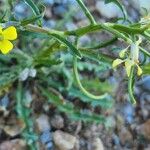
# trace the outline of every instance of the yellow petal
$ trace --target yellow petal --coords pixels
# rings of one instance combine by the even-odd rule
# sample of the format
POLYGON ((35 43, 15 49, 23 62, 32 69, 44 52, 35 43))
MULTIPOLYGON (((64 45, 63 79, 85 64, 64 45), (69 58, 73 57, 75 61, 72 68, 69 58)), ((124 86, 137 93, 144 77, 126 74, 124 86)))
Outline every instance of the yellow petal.
POLYGON ((5 40, 15 40, 17 38, 17 34, 16 29, 14 26, 11 26, 9 27, 3 31, 3 35, 5 40))
POLYGON ((140 66, 138 64, 137 67, 137 74, 139 77, 142 73, 143 72, 140 66))
POLYGON ((124 61, 120 59, 117 59, 113 61, 112 67, 114 68, 123 62, 124 62, 124 61))
POLYGON ((130 76, 131 68, 134 64, 134 62, 130 60, 126 60, 128 61, 125 61, 125 67, 128 78, 130 76))
POLYGON ((0 35, 2 32, 2 27, 0 25, 0 35))
POLYGON ((6 53, 11 52, 9 51, 13 49, 13 45, 10 41, 6 40, 2 40, 4 41, 0 41, 0 49, 3 54, 8 54, 6 53))
POLYGON ((129 46, 128 47, 122 50, 121 50, 119 54, 120 58, 124 58, 125 56, 126 51, 128 50, 129 46))

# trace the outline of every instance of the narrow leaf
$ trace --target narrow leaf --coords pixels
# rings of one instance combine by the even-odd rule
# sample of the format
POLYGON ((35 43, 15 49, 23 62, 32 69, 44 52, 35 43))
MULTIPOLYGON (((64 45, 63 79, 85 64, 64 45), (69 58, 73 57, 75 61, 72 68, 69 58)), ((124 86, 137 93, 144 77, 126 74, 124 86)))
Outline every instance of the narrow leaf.
POLYGON ((112 3, 116 4, 121 10, 123 14, 124 18, 124 20, 127 20, 127 13, 125 8, 121 3, 119 0, 105 0, 105 4, 112 3))
POLYGON ((81 58, 81 54, 79 50, 66 39, 63 37, 57 34, 53 33, 50 33, 48 34, 54 37, 58 40, 64 44, 68 47, 70 48, 70 49, 73 53, 74 54, 78 56, 80 58, 81 58))

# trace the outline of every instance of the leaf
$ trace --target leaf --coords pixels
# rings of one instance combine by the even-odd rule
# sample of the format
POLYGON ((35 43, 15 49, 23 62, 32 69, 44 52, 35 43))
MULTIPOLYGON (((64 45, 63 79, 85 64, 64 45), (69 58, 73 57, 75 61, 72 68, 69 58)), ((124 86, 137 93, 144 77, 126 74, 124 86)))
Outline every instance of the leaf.
POLYGON ((124 20, 127 20, 128 16, 127 18, 127 13, 125 8, 121 3, 119 0, 105 0, 105 4, 112 3, 116 4, 121 10, 123 14, 124 18, 124 20))
POLYGON ((150 75, 150 63, 142 67, 143 73, 145 75, 150 75))
POLYGON ((91 103, 91 104, 93 107, 100 106, 104 108, 112 108, 113 104, 113 101, 111 97, 109 96, 106 97, 106 98, 99 100, 95 100, 91 99, 83 94, 83 93, 75 88, 71 87, 73 88, 70 88, 68 92, 69 92, 69 96, 75 97, 80 99, 82 101, 87 103, 91 103))
POLYGON ((39 15, 38 16, 34 16, 28 19, 25 19, 21 21, 21 25, 24 26, 28 24, 30 24, 38 20, 43 16, 39 15))
POLYGON ((45 95, 48 99, 48 101, 55 105, 59 110, 59 111, 64 112, 70 115, 69 116, 69 117, 75 120, 80 120, 84 121, 89 122, 104 123, 105 121, 105 117, 101 115, 96 114, 89 111, 90 112, 84 111, 82 109, 82 112, 79 108, 75 108, 73 104, 69 102, 64 101, 59 97, 60 96, 53 93, 52 92, 42 88, 41 86, 40 89, 43 95, 45 95))
MULTIPOLYGON (((24 0, 25 3, 29 6, 30 6, 30 7, 32 10, 35 16, 39 16, 40 14, 40 10, 39 9, 32 0, 24 0)), ((42 23, 40 20, 39 23, 40 27, 42 23)))
POLYGON ((49 67, 53 65, 57 65, 63 62, 61 61, 63 60, 57 59, 51 59, 45 58, 47 59, 44 58, 42 59, 40 59, 35 62, 35 66, 38 67, 45 67, 43 66, 48 67, 49 67))
POLYGON ((81 58, 81 54, 79 50, 66 39, 62 36, 54 33, 50 33, 48 34, 54 37, 58 40, 64 44, 68 47, 70 48, 70 49, 73 53, 73 54, 77 55, 80 59, 81 58))

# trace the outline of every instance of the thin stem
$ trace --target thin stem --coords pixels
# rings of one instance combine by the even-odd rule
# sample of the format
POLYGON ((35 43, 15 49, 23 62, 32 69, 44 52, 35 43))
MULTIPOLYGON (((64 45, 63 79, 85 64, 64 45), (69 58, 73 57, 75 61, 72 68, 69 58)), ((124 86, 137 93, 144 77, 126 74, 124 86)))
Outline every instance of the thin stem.
POLYGON ((82 0, 76 0, 85 14, 86 16, 89 20, 91 24, 96 24, 96 22, 94 18, 90 12, 85 5, 82 0))
POLYGON ((88 33, 98 30, 102 29, 107 31, 115 35, 116 35, 116 37, 120 38, 127 42, 129 44, 133 43, 132 42, 132 40, 131 40, 123 34, 118 31, 114 29, 110 26, 108 25, 110 24, 101 23, 103 24, 96 25, 92 25, 80 28, 80 29, 75 30, 71 31, 67 31, 63 32, 64 31, 51 30, 39 27, 32 25, 28 24, 30 25, 25 26, 26 30, 34 32, 36 32, 48 34, 55 34, 63 36, 64 35, 68 35, 81 36, 87 33, 88 33))
POLYGON ((70 31, 65 31, 64 34, 67 35, 82 36, 88 33, 89 33, 99 30, 105 30, 111 33, 117 37, 122 39, 128 43, 129 44, 133 43, 132 42, 132 40, 130 39, 122 33, 121 32, 116 30, 112 28, 110 24, 106 23, 100 23, 102 24, 92 25, 91 25, 84 27, 74 30, 70 31))
POLYGON ((112 44, 117 41, 118 38, 116 37, 114 37, 109 40, 103 42, 93 47, 87 47, 87 49, 99 49, 107 46, 112 44))
POLYGON ((136 67, 132 66, 129 78, 128 83, 128 90, 130 99, 132 104, 136 104, 136 101, 133 94, 133 87, 134 73, 134 68, 136 67))
POLYGON ((139 47, 141 51, 142 52, 149 57, 150 57, 150 52, 149 52, 144 49, 145 48, 139 47))
POLYGON ((82 85, 80 81, 78 72, 77 67, 77 58, 78 57, 74 56, 73 65, 73 69, 76 81, 80 89, 84 94, 92 99, 99 100, 105 98, 105 97, 107 94, 96 96, 88 92, 82 85))

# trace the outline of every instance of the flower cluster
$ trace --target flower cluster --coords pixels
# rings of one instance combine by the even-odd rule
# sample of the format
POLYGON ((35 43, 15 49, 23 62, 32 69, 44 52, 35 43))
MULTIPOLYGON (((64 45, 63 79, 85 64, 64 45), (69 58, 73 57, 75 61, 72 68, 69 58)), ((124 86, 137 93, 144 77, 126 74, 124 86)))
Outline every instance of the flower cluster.
POLYGON ((16 29, 14 26, 11 26, 3 30, 2 26, 1 28, 0 26, 0 50, 3 54, 7 54, 8 53, 13 49, 13 44, 9 41, 15 40, 17 38, 17 34, 16 29))
POLYGON ((137 68, 137 75, 141 76, 140 75, 142 74, 142 70, 139 65, 139 44, 141 43, 141 39, 140 37, 138 41, 134 42, 129 46, 121 51, 119 54, 120 58, 121 58, 123 59, 119 59, 119 58, 113 61, 113 65, 112 63, 113 68, 114 68, 121 64, 122 63, 124 63, 126 71, 128 77, 130 76, 131 68, 132 66, 136 66, 137 68), (130 46, 130 52, 128 52, 129 48, 130 46))

